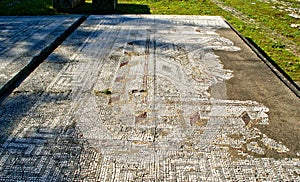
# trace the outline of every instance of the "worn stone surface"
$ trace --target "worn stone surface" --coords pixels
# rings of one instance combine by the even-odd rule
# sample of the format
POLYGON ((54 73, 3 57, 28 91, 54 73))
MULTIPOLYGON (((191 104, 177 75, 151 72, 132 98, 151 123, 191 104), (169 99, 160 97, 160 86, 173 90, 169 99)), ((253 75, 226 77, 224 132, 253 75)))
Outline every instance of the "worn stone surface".
MULTIPOLYGON (((22 84, 0 107, 0 130, 1 134, 0 163, 0 180, 79 181, 257 181, 300 181, 300 173, 299 148, 287 146, 284 138, 277 139, 265 133, 263 127, 276 124, 277 118, 282 119, 288 114, 289 123, 299 130, 299 111, 300 101, 273 74, 239 38, 220 17, 184 16, 134 15, 112 16, 91 16, 37 69, 22 84), (250 68, 260 70, 254 75, 242 75, 248 73, 250 68), (280 104, 291 111, 282 111, 274 106, 280 104), (273 80, 272 84, 262 84, 260 79, 273 80), (271 102, 275 98, 274 94, 287 99, 271 102), (268 98, 269 91, 272 99, 261 99, 268 98), (239 89, 240 84, 245 87, 239 89)), ((300 142, 294 140, 295 146, 300 142)))
POLYGON ((15 16, 9 17, 0 16, 0 88, 27 64, 28 64, 32 57, 36 56, 46 47, 50 44, 77 20, 81 17, 79 16, 56 16, 34 17, 30 16, 20 17, 15 16))

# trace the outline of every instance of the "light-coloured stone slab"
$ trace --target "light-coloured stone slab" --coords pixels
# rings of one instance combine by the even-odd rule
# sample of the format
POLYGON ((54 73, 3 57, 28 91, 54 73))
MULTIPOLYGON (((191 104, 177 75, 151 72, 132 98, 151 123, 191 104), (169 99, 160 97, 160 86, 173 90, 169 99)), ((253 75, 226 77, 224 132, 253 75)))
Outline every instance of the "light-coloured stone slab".
MULTIPOLYGON (((293 112, 290 117, 295 123, 299 115, 299 111, 294 112, 293 106, 300 106, 300 101, 287 89, 240 39, 230 28, 221 17, 193 16, 125 15, 111 15, 109 16, 91 16, 36 70, 28 78, 1 106, 0 116, 2 121, 1 130, 9 128, 2 136, 0 152, 0 179, 4 180, 85 181, 262 181, 299 180, 299 157, 289 153, 297 151, 288 147, 283 143, 270 137, 264 132, 263 127, 272 125, 276 120, 273 116, 283 118, 278 110, 274 110, 273 105, 254 94, 253 87, 261 78, 249 81, 239 75, 255 64, 263 78, 272 79, 274 86, 288 96, 293 112), (239 82, 248 84, 248 97, 239 90, 239 82), (27 106, 22 109, 12 107, 16 104, 27 106), (235 93, 231 92, 232 88, 237 89, 235 93)), ((266 94, 262 85, 261 94, 266 94)), ((281 102, 283 108, 288 103, 281 102)))

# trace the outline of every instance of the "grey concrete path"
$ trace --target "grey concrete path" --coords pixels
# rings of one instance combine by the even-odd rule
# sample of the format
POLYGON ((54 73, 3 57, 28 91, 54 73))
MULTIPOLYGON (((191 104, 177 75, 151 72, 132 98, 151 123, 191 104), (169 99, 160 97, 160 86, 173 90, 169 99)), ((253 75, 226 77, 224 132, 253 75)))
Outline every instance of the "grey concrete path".
POLYGON ((109 16, 91 16, 30 75, 0 106, 0 181, 300 181, 300 175, 300 110, 300 100, 289 90, 224 21, 221 17, 184 16, 134 15, 125 16, 111 15, 109 16))

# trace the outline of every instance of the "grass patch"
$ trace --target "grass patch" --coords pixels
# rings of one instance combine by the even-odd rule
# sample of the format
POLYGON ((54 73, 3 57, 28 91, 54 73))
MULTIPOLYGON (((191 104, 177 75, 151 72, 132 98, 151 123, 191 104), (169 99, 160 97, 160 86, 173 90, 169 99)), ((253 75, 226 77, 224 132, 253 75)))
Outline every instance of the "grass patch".
POLYGON ((105 89, 101 91, 94 91, 95 95, 98 96, 103 94, 106 95, 111 95, 112 93, 112 91, 111 90, 107 88, 108 89, 105 89))
POLYGON ((299 20, 288 15, 291 7, 300 10, 300 4, 292 0, 288 1, 279 1, 273 2, 265 0, 253 0, 249 1, 239 0, 223 0, 226 5, 234 8, 245 15, 253 19, 256 22, 251 24, 243 22, 239 20, 229 21, 232 24, 245 36, 249 37, 267 53, 294 81, 300 82, 300 33, 299 29, 291 26, 293 24, 299 24, 299 20))
POLYGON ((51 15, 59 13, 53 8, 52 4, 52 0, 0 0, 0 15, 51 15))
MULTIPOLYGON (((292 79, 298 82, 300 81, 300 32, 298 28, 291 27, 291 24, 299 24, 299 20, 288 15, 290 13, 285 11, 284 7, 300 8, 300 4, 293 0, 278 1, 260 0, 252 0, 248 1, 242 0, 223 0, 224 5, 229 6, 234 8, 249 18, 254 19, 253 23, 246 22, 232 13, 228 11, 223 10, 210 0, 119 0, 117 9, 115 13, 124 14, 156 14, 213 15, 222 16, 236 28, 243 35, 250 38, 266 52, 292 79), (291 41, 294 46, 292 49, 290 45, 291 41), (277 36, 276 32, 280 34, 280 37, 277 36)), ((68 12, 57 12, 52 6, 52 0, 0 0, 0 15, 46 15, 72 13, 81 14, 101 14, 101 12, 93 12, 92 7, 92 0, 86 0, 85 5, 68 12)))

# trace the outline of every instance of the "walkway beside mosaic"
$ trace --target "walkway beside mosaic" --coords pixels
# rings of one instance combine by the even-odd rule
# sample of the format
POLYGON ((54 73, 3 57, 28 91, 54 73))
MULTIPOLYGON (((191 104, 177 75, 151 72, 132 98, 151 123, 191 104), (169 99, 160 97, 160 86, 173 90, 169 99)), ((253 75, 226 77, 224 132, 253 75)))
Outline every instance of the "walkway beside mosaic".
POLYGON ((126 15, 109 15, 105 16, 91 16, 38 67, 0 106, 0 181, 157 181, 300 181, 300 110, 300 100, 293 92, 289 90, 225 22, 221 17, 198 16, 126 15))
POLYGON ((23 68, 28 64, 33 57, 38 55, 43 49, 51 44, 55 39, 61 35, 75 22, 81 17, 79 16, 46 16, 32 17, 30 16, 26 17, 10 16, 5 17, 0 17, 0 61, 0 87, 13 77, 23 68))

